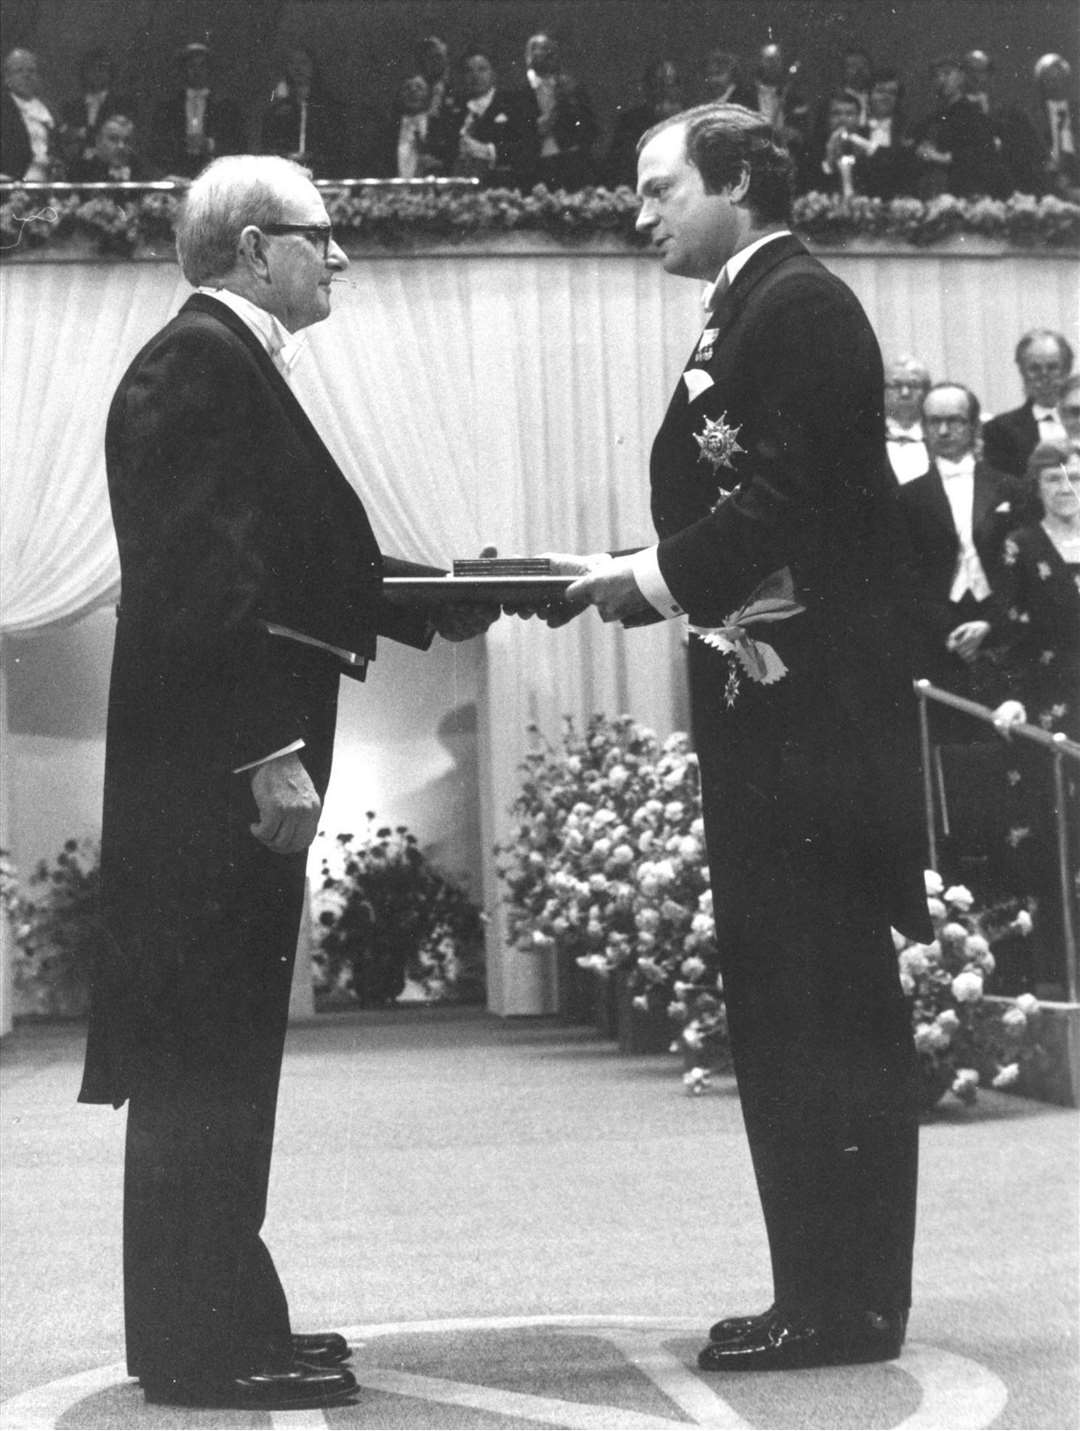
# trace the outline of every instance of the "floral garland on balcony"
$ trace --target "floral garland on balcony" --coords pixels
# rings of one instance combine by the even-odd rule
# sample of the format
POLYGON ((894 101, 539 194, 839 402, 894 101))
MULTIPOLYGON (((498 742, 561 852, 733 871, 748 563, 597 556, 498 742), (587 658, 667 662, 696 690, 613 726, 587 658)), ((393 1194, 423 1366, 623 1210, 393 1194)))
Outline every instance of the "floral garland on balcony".
MULTIPOLYGON (((644 242, 634 229, 639 203, 631 189, 586 189, 579 193, 551 192, 541 186, 524 195, 516 190, 459 190, 371 188, 357 193, 326 191, 328 211, 336 230, 355 248, 404 246, 413 243, 455 243, 513 233, 543 234, 572 246, 592 237, 608 236, 640 249, 644 242)), ((795 200, 793 225, 802 236, 821 243, 841 244, 866 238, 926 248, 955 236, 985 237, 1018 248, 1070 249, 1080 247, 1080 204, 1018 194, 1007 200, 961 199, 946 194, 925 202, 914 198, 884 200, 809 193, 795 200)), ((15 189, 0 204, 0 253, 45 245, 79 234, 97 238, 102 253, 129 257, 142 248, 172 242, 178 197, 156 191, 120 203, 104 194, 85 201, 76 193, 44 202, 42 196, 15 189)))

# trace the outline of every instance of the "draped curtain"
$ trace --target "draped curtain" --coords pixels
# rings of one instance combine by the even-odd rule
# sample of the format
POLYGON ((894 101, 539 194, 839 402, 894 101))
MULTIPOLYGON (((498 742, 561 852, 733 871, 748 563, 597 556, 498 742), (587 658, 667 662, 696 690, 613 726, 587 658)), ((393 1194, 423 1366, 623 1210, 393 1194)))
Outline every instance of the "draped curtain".
MULTIPOLYGON (((665 402, 702 322, 697 286, 668 279, 647 255, 551 251, 357 258, 334 290, 334 315, 314 330, 291 378, 301 400, 367 506, 386 551, 445 564, 493 542, 504 555, 554 550, 590 552, 649 541, 647 453, 665 402)), ((26 263, 0 269, 3 510, 0 528, 0 630, 13 635, 75 618, 116 596, 118 569, 105 486, 102 440, 110 395, 134 352, 177 309, 187 289, 171 264, 26 263)), ((486 848, 504 835, 529 721, 555 738, 562 715, 629 712, 664 733, 685 722, 681 636, 676 622, 627 633, 604 627, 591 614, 554 633, 535 623, 503 620, 488 635, 486 708, 481 714, 482 824, 486 848)), ((966 382, 996 411, 1020 400, 1010 355, 1019 332, 1040 323, 1076 337, 1075 268, 1068 257, 961 258, 936 254, 869 257, 849 254, 826 260, 862 297, 887 354, 912 350, 936 375, 966 382)), ((490 1002, 501 1012, 539 1012, 551 999, 536 957, 503 950, 492 960, 490 1002)), ((494 870, 489 858, 488 906, 495 908, 494 870)))

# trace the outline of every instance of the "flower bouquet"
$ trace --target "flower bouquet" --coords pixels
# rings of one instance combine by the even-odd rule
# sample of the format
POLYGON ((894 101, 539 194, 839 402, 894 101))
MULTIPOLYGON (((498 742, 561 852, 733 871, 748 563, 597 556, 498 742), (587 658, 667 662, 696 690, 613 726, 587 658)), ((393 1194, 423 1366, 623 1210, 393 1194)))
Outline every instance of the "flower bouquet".
POLYGON ((973 914, 974 897, 964 885, 947 887, 935 871, 925 872, 928 908, 936 936, 930 944, 919 944, 894 931, 901 985, 912 1005, 914 1040, 920 1068, 922 1107, 931 1109, 949 1092, 966 1105, 975 1101, 981 1081, 1002 1089, 1017 1083, 1023 1065, 1043 1063, 1046 1056, 1039 1039, 1039 1002, 1030 994, 1023 995, 1002 1013, 983 1004, 985 984, 996 966, 991 946, 1006 936, 1029 934, 1033 925, 1029 912, 1010 903, 973 914))
POLYGON ((375 814, 369 811, 364 835, 339 834, 323 855, 321 884, 314 894, 315 915, 322 932, 315 957, 316 985, 325 1002, 336 998, 365 1007, 384 1007, 406 999, 416 1002, 466 1001, 480 997, 482 985, 483 915, 464 889, 431 865, 406 827, 374 826, 375 814))
POLYGON ((719 988, 715 970, 715 934, 704 841, 698 766, 687 736, 678 732, 661 742, 657 735, 628 717, 595 716, 582 734, 566 716, 559 748, 549 745, 532 725, 534 748, 525 758, 521 791, 514 803, 515 834, 500 850, 499 874, 506 888, 510 939, 522 950, 555 954, 564 970, 573 965, 604 979, 624 980, 633 1013, 641 1022, 662 1012, 684 1028, 676 1046, 687 1036, 712 1057, 723 1038, 719 988), (696 1001, 705 994, 713 1001, 711 1010, 696 1001))

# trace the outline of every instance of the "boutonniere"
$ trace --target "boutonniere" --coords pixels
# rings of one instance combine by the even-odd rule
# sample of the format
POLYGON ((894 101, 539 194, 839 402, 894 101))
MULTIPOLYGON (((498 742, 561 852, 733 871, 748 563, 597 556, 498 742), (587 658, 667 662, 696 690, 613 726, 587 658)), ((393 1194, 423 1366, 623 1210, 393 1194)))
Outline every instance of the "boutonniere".
POLYGON ((751 634, 749 627, 785 620, 802 613, 806 608, 795 599, 792 575, 789 568, 785 567, 769 576, 755 588, 742 606, 727 617, 721 626, 710 628, 691 626, 692 633, 712 648, 736 658, 729 670, 724 693, 725 702, 729 708, 734 705, 741 682, 740 669, 752 680, 761 684, 773 684, 787 674, 788 668, 774 648, 751 634))
POLYGON ((1051 569, 1048 563, 1040 560, 1037 564, 1037 572, 1041 580, 1046 581, 1050 579, 1051 575, 1051 569))
MULTIPOLYGON (((699 448, 699 460, 709 463, 715 475, 721 467, 733 468, 733 457, 746 451, 736 440, 742 425, 729 425, 726 421, 726 411, 716 420, 706 418, 701 433, 694 434, 694 439, 699 448)), ((722 487, 718 489, 720 501, 731 493, 722 487)))

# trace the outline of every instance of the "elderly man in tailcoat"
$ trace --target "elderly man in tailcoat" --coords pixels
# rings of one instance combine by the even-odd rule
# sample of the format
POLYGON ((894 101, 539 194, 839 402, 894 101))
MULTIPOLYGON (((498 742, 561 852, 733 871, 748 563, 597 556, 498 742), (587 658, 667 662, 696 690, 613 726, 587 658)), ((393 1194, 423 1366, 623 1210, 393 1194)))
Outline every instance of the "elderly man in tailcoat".
POLYGON ((903 532, 885 449, 882 361, 874 334, 855 296, 790 234, 790 160, 765 119, 736 105, 704 105, 665 121, 643 136, 638 153, 639 229, 650 238, 668 272, 708 283, 706 321, 655 440, 651 462, 652 508, 659 544, 630 555, 562 558, 561 570, 584 573, 566 595, 595 604, 606 621, 689 616, 693 734, 699 758, 719 952, 737 1079, 771 1250, 774 1302, 765 1312, 718 1321, 699 1359, 703 1370, 739 1372, 885 1360, 900 1355, 910 1302, 917 1149, 915 1058, 889 925, 927 939, 918 758, 912 685, 897 611, 903 532))
MULTIPOLYGON (((297 332, 330 314, 330 285, 349 262, 333 239, 325 205, 305 170, 283 158, 239 156, 215 161, 191 186, 177 231, 180 266, 197 291, 134 359, 113 398, 106 429, 107 474, 122 574, 108 719, 102 848, 103 905, 107 952, 95 974, 82 1101, 128 1105, 124 1206, 124 1285, 128 1367, 151 1401, 268 1411, 335 1404, 355 1390, 345 1340, 336 1333, 293 1334, 284 1291, 261 1236, 293 962, 305 891, 305 866, 329 776, 340 675, 362 678, 381 634, 423 648, 437 629, 424 612, 397 612, 382 597, 383 574, 418 568, 382 556, 361 500, 320 439, 286 381, 297 332)), ((489 618, 447 609, 437 624, 451 638, 477 633, 489 618)))

